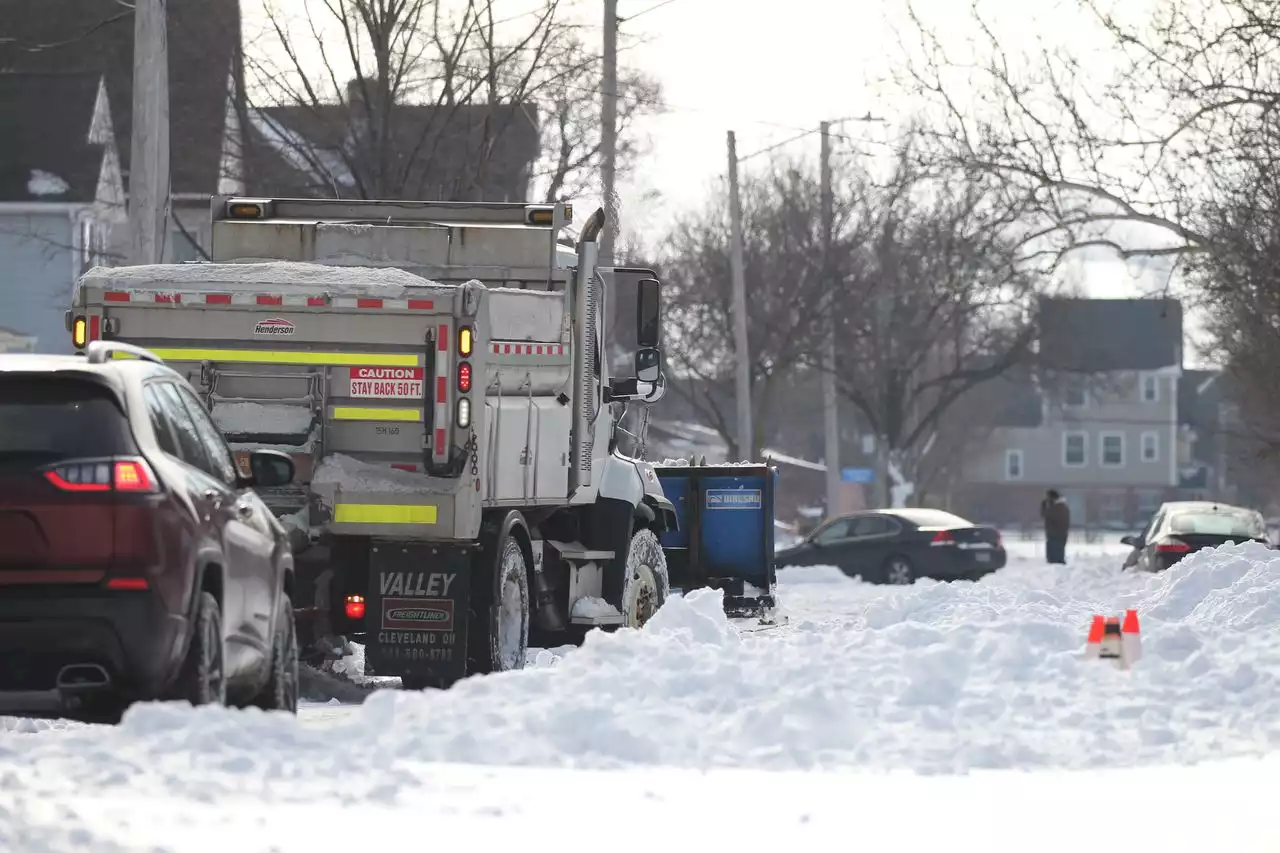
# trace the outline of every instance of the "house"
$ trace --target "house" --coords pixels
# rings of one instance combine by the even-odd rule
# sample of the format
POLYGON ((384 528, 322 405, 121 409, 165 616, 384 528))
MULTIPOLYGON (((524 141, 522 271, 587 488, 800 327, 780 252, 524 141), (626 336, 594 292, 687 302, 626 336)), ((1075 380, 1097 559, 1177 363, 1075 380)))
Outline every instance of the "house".
POLYGON ((1075 524, 1128 529, 1146 519, 1160 502, 1178 494, 1183 478, 1183 431, 1179 416, 1179 384, 1182 377, 1183 311, 1175 299, 1093 299, 1045 298, 1039 303, 1036 367, 1007 376, 1009 404, 1000 408, 989 439, 971 455, 952 504, 960 513, 998 524, 1037 524, 1039 502, 1047 488, 1056 488, 1070 504, 1075 524))
POLYGON ((0 327, 0 354, 9 353, 30 353, 36 351, 36 337, 22 335, 8 328, 0 327))
POLYGON ((370 134, 369 100, 361 81, 349 81, 341 104, 286 104, 247 110, 244 157, 252 191, 262 196, 391 198, 503 202, 528 200, 534 165, 540 153, 539 129, 534 109, 522 104, 458 104, 443 106, 396 103, 385 117, 391 144, 383 147, 370 134))
MULTIPOLYGON (((74 278, 90 263, 121 263, 127 240, 124 209, 127 197, 133 82, 133 22, 130 6, 97 0, 0 0, 0 20, 6 22, 0 44, 0 120, 6 130, 0 141, 0 318, 18 333, 35 338, 38 350, 70 350, 63 318, 74 278)), ((167 238, 167 261, 195 260, 209 243, 208 202, 214 193, 244 191, 239 161, 240 17, 238 0, 169 0, 168 34, 171 107, 171 228, 167 238)))
POLYGON ((111 118, 111 109, 104 77, 90 73, 0 73, 0 121, 6 129, 0 136, 0 316, 7 327, 0 330, 0 351, 71 352, 72 346, 63 319, 75 278, 88 267, 100 262, 125 220, 123 179, 111 118))

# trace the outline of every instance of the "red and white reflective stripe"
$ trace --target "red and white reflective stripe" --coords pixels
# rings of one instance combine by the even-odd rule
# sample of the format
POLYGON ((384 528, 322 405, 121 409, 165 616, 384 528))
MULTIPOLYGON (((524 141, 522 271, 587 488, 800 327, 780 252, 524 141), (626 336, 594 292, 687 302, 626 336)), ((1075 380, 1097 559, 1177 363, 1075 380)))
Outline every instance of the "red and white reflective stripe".
POLYGON ((516 342, 494 341, 491 345, 491 351, 493 355, 508 357, 534 357, 543 356, 564 357, 568 351, 565 344, 516 342))
POLYGON ((449 324, 439 324, 437 330, 436 385, 434 416, 434 454, 437 460, 443 460, 446 451, 447 431, 450 415, 448 390, 450 361, 449 356, 451 333, 449 324))
POLYGON ((434 310, 434 301, 430 299, 388 299, 357 297, 337 297, 332 299, 323 295, 240 292, 112 290, 103 292, 103 301, 109 303, 144 303, 188 306, 221 305, 276 307, 323 307, 330 306, 347 309, 429 311, 434 310))
POLYGON ((333 306, 337 308, 367 310, 434 310, 434 304, 432 299, 388 299, 368 297, 335 297, 332 301, 333 306))

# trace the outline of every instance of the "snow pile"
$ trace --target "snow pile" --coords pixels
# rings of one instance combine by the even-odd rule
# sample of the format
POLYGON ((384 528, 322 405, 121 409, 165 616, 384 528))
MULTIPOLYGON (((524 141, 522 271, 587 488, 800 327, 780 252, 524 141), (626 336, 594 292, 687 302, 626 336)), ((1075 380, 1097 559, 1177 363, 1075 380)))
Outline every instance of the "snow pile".
POLYGON ((27 190, 30 195, 38 197, 44 197, 64 195, 70 190, 70 185, 61 177, 51 172, 36 169, 31 171, 27 186, 27 190))
POLYGON ((672 467, 676 468, 687 467, 760 467, 767 463, 761 463, 746 461, 730 462, 732 461, 716 462, 710 462, 703 464, 696 464, 687 459, 675 459, 669 458, 655 465, 655 467, 672 467))
POLYGON ((469 679, 446 691, 374 693, 364 704, 313 722, 251 711, 160 705, 136 706, 119 728, 0 735, 0 779, 13 772, 33 792, 75 780, 100 794, 123 788, 136 795, 204 796, 209 789, 241 790, 244 773, 253 773, 255 790, 278 800, 305 801, 312 791, 337 786, 357 798, 413 775, 420 762, 611 768, 651 765, 795 770, 852 768, 946 773, 988 768, 1091 768, 1183 762, 1256 755, 1280 748, 1280 555, 1250 543, 1198 554, 1159 577, 1120 572, 1121 549, 1070 558, 1068 567, 1014 557, 1009 567, 976 583, 919 582, 909 587, 870 586, 827 568, 796 568, 780 572, 778 595, 793 618, 786 627, 742 633, 723 615, 721 593, 704 589, 670 599, 642 631, 592 632, 579 650, 530 650, 531 669, 469 679), (1093 613, 1117 614, 1136 606, 1143 620, 1144 658, 1132 672, 1082 659, 1085 635, 1093 613))
POLYGON ((343 454, 334 454, 325 458, 315 471, 311 483, 313 490, 321 494, 336 488, 354 491, 378 491, 401 494, 432 492, 438 493, 448 485, 422 474, 365 462, 343 454))
POLYGON ((390 298, 404 298, 408 290, 418 297, 426 288, 452 292, 451 288, 397 268, 334 266, 312 263, 271 261, 246 263, 208 263, 96 267, 85 273, 81 280, 82 285, 114 289, 142 289, 159 286, 188 290, 237 291, 269 290, 281 293, 314 293, 324 291, 344 295, 390 298))
POLYGON ((585 596, 574 601, 571 611, 571 618, 585 618, 616 617, 621 615, 617 608, 600 598, 585 596))
POLYGON ((301 435, 310 431, 314 418, 313 412, 306 405, 268 404, 252 402, 218 402, 210 414, 222 433, 233 435, 301 435))

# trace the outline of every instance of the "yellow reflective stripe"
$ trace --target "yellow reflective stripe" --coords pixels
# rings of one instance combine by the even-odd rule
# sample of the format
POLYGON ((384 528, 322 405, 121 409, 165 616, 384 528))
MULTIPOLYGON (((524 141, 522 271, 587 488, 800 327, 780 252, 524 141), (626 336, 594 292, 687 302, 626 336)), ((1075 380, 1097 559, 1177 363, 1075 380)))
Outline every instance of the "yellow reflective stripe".
POLYGON ((437 520, 437 507, 433 505, 395 505, 343 504, 339 503, 334 508, 334 523, 373 524, 435 524, 437 520))
MULTIPOLYGON (((229 363, 259 363, 304 365, 413 367, 422 366, 421 356, 415 354, 353 353, 295 351, 269 351, 261 350, 174 348, 148 348, 153 354, 166 361, 211 361, 229 363)), ((126 353, 115 352, 113 358, 133 358, 126 353)))
POLYGON ((331 407, 331 417, 335 420, 355 420, 378 421, 419 422, 423 419, 421 409, 399 408, 336 407, 331 407))

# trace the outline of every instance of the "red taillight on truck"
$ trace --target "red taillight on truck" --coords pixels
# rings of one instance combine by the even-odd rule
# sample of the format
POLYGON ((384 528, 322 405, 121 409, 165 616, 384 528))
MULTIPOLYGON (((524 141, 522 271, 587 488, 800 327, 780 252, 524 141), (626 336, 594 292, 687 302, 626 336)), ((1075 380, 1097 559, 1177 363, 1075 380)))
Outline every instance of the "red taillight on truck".
POLYGON ((1191 546, 1184 543, 1177 543, 1171 542, 1157 545, 1155 550, 1159 553, 1187 553, 1191 551, 1191 546))
POLYGON ((459 393, 470 393, 472 382, 472 369, 470 363, 464 361, 459 363, 457 378, 457 385, 459 393))
POLYGON ((44 471, 44 478, 58 489, 68 492, 98 492, 155 493, 159 491, 158 484, 148 464, 140 458, 126 459, 77 460, 56 465, 44 471))
POLYGON ((347 618, 353 620, 358 620, 363 619, 366 613, 366 603, 364 597, 359 595, 347 595, 345 603, 345 613, 347 618))

